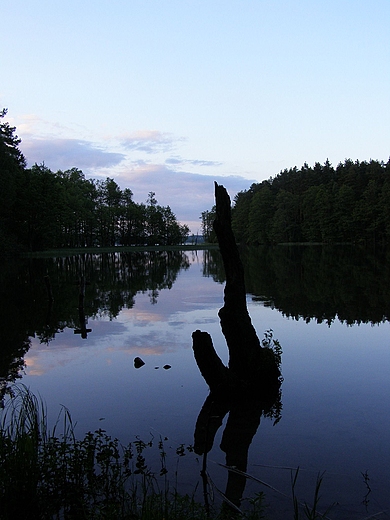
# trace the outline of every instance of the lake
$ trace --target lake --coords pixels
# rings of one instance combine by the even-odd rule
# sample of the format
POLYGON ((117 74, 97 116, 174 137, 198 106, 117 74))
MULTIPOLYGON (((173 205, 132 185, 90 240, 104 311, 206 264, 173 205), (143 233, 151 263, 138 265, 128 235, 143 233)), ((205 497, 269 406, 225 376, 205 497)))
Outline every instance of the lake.
MULTIPOLYGON (((228 351, 219 325, 218 310, 223 304, 224 273, 218 249, 178 252, 157 251, 27 259, 4 264, 1 273, 2 294, 0 323, 3 348, 0 377, 11 381, 18 372, 22 375, 21 382, 45 400, 51 425, 56 421, 61 405, 69 409, 79 435, 102 428, 125 444, 138 436, 145 440, 163 438, 168 456, 177 469, 179 490, 190 492, 200 480, 201 458, 192 453, 178 458, 176 447, 193 445, 196 420, 209 391, 194 360, 191 334, 198 329, 210 333, 217 351, 223 361, 228 363, 228 351), (138 369, 133 365, 137 356, 146 363, 138 369)), ((259 338, 270 328, 282 347, 282 407, 280 421, 263 416, 249 449, 247 472, 268 485, 249 479, 244 492, 244 498, 264 490, 271 519, 292 519, 291 473, 299 466, 296 490, 299 500, 311 503, 317 475, 325 471, 321 491, 320 510, 336 503, 326 517, 333 519, 362 519, 381 512, 376 518, 389 518, 390 453, 389 444, 390 420, 390 265, 388 253, 343 246, 279 246, 242 251, 245 269, 248 309, 259 338)), ((208 458, 208 472, 217 487, 224 490, 226 482, 225 454, 219 447, 226 422, 226 416, 208 458)))

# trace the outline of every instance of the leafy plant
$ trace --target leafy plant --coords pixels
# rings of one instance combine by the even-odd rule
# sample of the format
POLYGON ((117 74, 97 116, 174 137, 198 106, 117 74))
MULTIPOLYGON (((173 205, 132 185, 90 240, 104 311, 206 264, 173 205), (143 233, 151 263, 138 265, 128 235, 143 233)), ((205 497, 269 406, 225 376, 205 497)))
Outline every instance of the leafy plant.
POLYGON ((264 336, 261 342, 263 348, 268 349, 272 352, 273 356, 278 368, 280 368, 282 363, 282 348, 280 344, 279 340, 275 339, 273 333, 273 329, 269 329, 264 332, 264 336))

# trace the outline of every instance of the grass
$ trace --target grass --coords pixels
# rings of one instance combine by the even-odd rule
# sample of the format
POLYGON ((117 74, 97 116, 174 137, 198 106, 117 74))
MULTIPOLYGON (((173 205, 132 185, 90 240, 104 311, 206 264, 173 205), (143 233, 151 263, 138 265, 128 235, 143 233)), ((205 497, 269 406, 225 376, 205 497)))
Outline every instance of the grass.
MULTIPOLYGON (((310 506, 306 503, 302 504, 306 520, 328 519, 327 515, 333 506, 330 506, 324 513, 320 513, 318 509, 320 498, 320 490, 324 475, 324 473, 316 475, 317 477, 314 491, 313 504, 314 505, 310 506)), ((297 481, 299 472, 299 468, 298 467, 294 474, 291 472, 291 482, 292 496, 294 512, 294 520, 298 520, 301 518, 300 513, 300 505, 297 498, 295 491, 297 481)))
POLYGON ((201 507, 191 496, 180 496, 169 488, 168 481, 164 477, 166 470, 162 441, 158 444, 162 465, 158 475, 151 472, 146 463, 145 452, 153 441, 146 443, 138 439, 124 447, 117 439, 113 439, 102 429, 87 433, 82 440, 76 439, 69 410, 63 409, 53 430, 48 431, 44 406, 29 390, 22 386, 14 386, 14 395, 8 402, 2 413, 0 428, 0 519, 49 519, 53 518, 76 519, 160 519, 205 518, 201 507))
MULTIPOLYGON (((244 512, 232 504, 208 477, 209 497, 215 489, 222 498, 222 507, 211 499, 205 506, 195 499, 196 490, 190 495, 179 494, 176 487, 168 478, 167 460, 163 439, 146 441, 137 438, 126 446, 122 446, 118 440, 112 438, 102 429, 88 433, 81 439, 77 439, 70 413, 63 407, 52 430, 48 429, 44 404, 23 385, 13 385, 12 393, 0 415, 0 519, 40 519, 92 520, 99 519, 160 520, 211 519, 226 520, 241 518, 248 520, 268 519, 265 498, 263 491, 246 500, 247 506, 244 512), (159 469, 152 471, 146 460, 149 448, 153 445, 158 449, 160 462, 159 469)), ((298 469, 292 479, 293 520, 301 519, 300 512, 308 519, 329 518, 318 513, 319 493, 323 475, 319 475, 316 483, 313 506, 299 503, 294 492, 298 476, 298 469)), ((179 457, 192 450, 191 446, 180 445, 175 451, 179 457)), ((246 477, 277 491, 272 487, 250 475, 240 472, 246 477)), ((239 471, 222 465, 229 471, 239 471)))

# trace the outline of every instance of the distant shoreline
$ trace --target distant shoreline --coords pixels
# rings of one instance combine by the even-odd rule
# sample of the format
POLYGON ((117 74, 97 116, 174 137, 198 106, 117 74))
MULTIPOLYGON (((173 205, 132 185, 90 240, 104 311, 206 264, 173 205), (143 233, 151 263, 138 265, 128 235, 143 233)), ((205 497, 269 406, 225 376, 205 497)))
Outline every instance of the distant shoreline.
POLYGON ((60 249, 53 249, 45 251, 24 252, 20 255, 24 258, 38 258, 49 257, 70 256, 74 256, 82 254, 121 253, 161 251, 188 251, 210 249, 219 249, 218 244, 211 244, 204 243, 200 244, 187 244, 167 246, 162 245, 148 246, 125 246, 103 247, 68 248, 60 249))

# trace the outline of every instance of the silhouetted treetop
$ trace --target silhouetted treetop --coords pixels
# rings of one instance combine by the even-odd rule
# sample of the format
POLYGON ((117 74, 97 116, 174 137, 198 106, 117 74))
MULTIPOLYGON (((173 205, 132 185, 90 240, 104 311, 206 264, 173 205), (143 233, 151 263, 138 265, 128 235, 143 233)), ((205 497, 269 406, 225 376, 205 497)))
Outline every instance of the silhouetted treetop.
MULTIPOLYGON (((179 223, 170 207, 159 206, 154 192, 150 192, 146 203, 137 204, 133 200, 133 192, 128 188, 122 190, 114 180, 110 178, 103 180, 86 179, 82 171, 76 168, 62 171, 53 172, 43 164, 26 169, 26 161, 19 147, 21 141, 15 134, 15 128, 10 127, 8 123, 0 123, 0 238, 10 251, 17 249, 40 250, 57 248, 90 247, 125 245, 173 245, 183 243, 188 236, 189 228, 179 223)), ((0 113, 0 118, 4 118, 7 112, 4 108, 0 113)))
POLYGON ((390 234, 390 160, 386 163, 373 160, 360 162, 347 159, 335 168, 327 161, 322 165, 316 162, 312 168, 306 163, 300 168, 285 169, 276 176, 260 183, 255 183, 247 190, 236 194, 232 216, 232 224, 237 241, 254 244, 267 244, 289 242, 342 242, 375 241, 388 242, 390 234))

